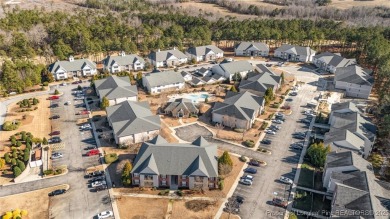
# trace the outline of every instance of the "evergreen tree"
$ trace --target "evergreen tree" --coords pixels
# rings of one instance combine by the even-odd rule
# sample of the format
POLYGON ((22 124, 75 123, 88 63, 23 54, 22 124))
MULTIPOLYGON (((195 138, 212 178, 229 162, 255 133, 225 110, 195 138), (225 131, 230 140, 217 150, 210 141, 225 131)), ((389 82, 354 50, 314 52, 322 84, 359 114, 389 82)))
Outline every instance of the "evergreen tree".
POLYGON ((125 163, 122 173, 122 184, 125 186, 130 186, 132 181, 131 176, 131 171, 133 167, 132 166, 131 162, 127 160, 125 163))
POLYGON ((104 110, 109 106, 109 101, 107 97, 103 97, 102 100, 101 105, 100 103, 100 108, 104 110))

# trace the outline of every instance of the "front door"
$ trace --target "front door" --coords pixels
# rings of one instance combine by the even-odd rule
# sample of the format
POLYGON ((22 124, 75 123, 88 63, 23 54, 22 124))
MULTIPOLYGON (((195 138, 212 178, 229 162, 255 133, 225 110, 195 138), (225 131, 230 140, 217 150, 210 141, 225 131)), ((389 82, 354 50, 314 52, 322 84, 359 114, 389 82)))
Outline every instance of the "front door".
POLYGON ((176 175, 171 175, 170 188, 170 189, 174 190, 178 189, 178 176, 176 175))

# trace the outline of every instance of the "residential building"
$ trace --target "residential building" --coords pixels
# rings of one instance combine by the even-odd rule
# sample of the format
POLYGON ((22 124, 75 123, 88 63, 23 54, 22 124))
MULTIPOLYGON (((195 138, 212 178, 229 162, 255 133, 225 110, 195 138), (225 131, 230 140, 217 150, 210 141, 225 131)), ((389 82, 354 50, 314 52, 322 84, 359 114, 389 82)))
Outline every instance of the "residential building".
POLYGON ((187 49, 186 54, 187 55, 189 59, 194 59, 197 61, 195 62, 208 61, 212 61, 223 57, 224 52, 219 48, 213 45, 207 45, 205 46, 191 47, 187 49))
POLYGON ((234 49, 236 57, 237 56, 268 56, 269 54, 269 47, 267 44, 260 42, 242 42, 238 44, 237 44, 234 49))
POLYGON ((191 81, 193 77, 192 77, 191 73, 184 71, 182 71, 181 74, 185 82, 187 82, 191 81))
POLYGON ((255 72, 260 73, 268 73, 273 75, 277 75, 274 72, 265 65, 263 64, 258 64, 254 66, 254 68, 255 72))
POLYGON ((145 65, 145 63, 144 59, 137 55, 133 54, 126 55, 125 52, 121 52, 119 56, 109 56, 105 59, 103 61, 104 66, 104 70, 105 70, 111 73, 115 73, 123 71, 135 71, 144 69, 145 65))
POLYGON ((119 77, 112 75, 104 79, 97 80, 93 83, 95 83, 95 90, 101 102, 104 96, 109 100, 110 106, 129 100, 130 101, 138 101, 138 91, 136 85, 131 85, 129 77, 119 77))
POLYGON ((183 77, 180 72, 170 71, 167 71, 163 72, 159 72, 147 74, 143 75, 142 82, 145 89, 151 94, 157 94, 166 91, 171 91, 183 89, 185 85, 185 82, 183 77))
POLYGON ((249 72, 253 72, 254 68, 250 62, 246 61, 235 61, 233 62, 221 63, 221 64, 213 66, 211 70, 213 74, 218 74, 230 80, 236 80, 234 76, 238 74, 240 78, 245 78, 246 76, 249 72))
POLYGON ((312 62, 313 58, 316 52, 309 47, 306 47, 294 45, 283 44, 281 47, 277 48, 274 52, 274 57, 277 57, 288 61, 305 62, 312 62))
POLYGON ((206 84, 207 83, 202 80, 202 79, 195 77, 190 81, 190 83, 191 85, 196 87, 199 86, 206 84))
POLYGON ((49 72, 51 72, 56 80, 62 80, 74 77, 86 77, 91 76, 96 74, 97 72, 96 64, 93 62, 87 59, 76 59, 75 60, 73 56, 70 56, 68 61, 57 61, 49 66, 49 72))
POLYGON ((203 77, 202 80, 203 81, 207 84, 215 84, 220 81, 217 81, 215 78, 207 76, 205 77, 203 77))
POLYGON ((203 77, 207 76, 211 76, 212 72, 210 68, 206 68, 202 67, 202 68, 196 70, 196 74, 203 77))
POLYGON ((341 54, 337 53, 324 52, 313 57, 313 64, 320 69, 328 72, 335 73, 336 69, 341 67, 345 67, 356 64, 356 59, 348 59, 341 56, 341 54))
POLYGON ((343 103, 339 104, 333 104, 331 113, 329 117, 329 122, 330 128, 329 132, 325 133, 324 144, 331 146, 332 151, 344 151, 349 150, 354 152, 366 158, 370 155, 376 138, 376 126, 363 117, 358 110, 356 106, 352 103, 343 103))
POLYGON ((252 127, 256 117, 260 115, 263 110, 264 106, 264 99, 249 92, 230 92, 230 91, 226 94, 224 102, 216 102, 212 110, 212 121, 223 125, 228 127, 247 130, 252 127))
POLYGON ((175 48, 171 50, 166 50, 162 51, 158 50, 157 52, 151 52, 149 55, 149 59, 151 60, 151 64, 155 66, 156 67, 167 67, 176 66, 187 63, 188 59, 188 58, 184 53, 179 50, 175 48))
POLYGON ((192 101, 192 100, 184 98, 179 98, 181 99, 176 99, 173 101, 168 103, 165 109, 164 108, 165 114, 169 114, 173 117, 182 117, 187 118, 191 116, 189 115, 198 115, 199 111, 198 109, 192 101))
POLYGON ((338 89, 345 90, 346 96, 352 97, 363 98, 367 99, 369 96, 373 87, 374 79, 371 75, 371 71, 362 68, 356 65, 352 65, 352 66, 337 68, 335 72, 334 81, 335 88, 338 89))
POLYGON ((153 115, 150 109, 148 101, 137 102, 131 101, 125 101, 113 106, 111 106, 106 108, 107 115, 107 119, 110 126, 113 130, 113 133, 116 144, 131 144, 143 142, 151 139, 160 133, 159 132, 161 123, 159 115, 153 115))
POLYGON ((164 138, 158 136, 148 142, 144 142, 141 147, 134 161, 133 168, 131 172, 132 176, 132 185, 137 185, 141 187, 149 187, 177 189, 179 188, 192 189, 213 189, 218 188, 218 175, 217 152, 217 146, 208 142, 202 137, 200 137, 190 144, 168 143, 164 138))
POLYGON ((246 80, 242 80, 239 85, 239 91, 249 91, 254 94, 260 96, 264 96, 266 91, 268 88, 272 88, 274 93, 275 92, 279 89, 281 82, 281 77, 267 72, 263 72, 265 73, 249 73, 246 80))

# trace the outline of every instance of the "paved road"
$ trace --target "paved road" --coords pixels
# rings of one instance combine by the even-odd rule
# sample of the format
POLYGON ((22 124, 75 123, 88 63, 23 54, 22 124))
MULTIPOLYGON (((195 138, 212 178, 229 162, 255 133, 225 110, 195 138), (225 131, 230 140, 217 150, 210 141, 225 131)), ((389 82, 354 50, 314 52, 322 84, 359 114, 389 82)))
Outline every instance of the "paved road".
MULTIPOLYGON (((107 210, 112 210, 112 208, 108 194, 108 191, 94 192, 88 185, 88 181, 84 177, 86 168, 98 164, 98 157, 81 157, 84 152, 84 147, 90 144, 88 139, 92 137, 91 132, 86 132, 82 135, 79 131, 75 123, 76 119, 75 112, 82 109, 75 109, 73 98, 71 94, 71 89, 76 88, 77 85, 71 85, 67 86, 62 86, 58 88, 60 92, 65 92, 58 102, 60 107, 52 110, 52 113, 61 115, 61 119, 52 122, 53 130, 60 130, 62 139, 65 144, 65 148, 61 151, 65 157, 57 161, 53 162, 53 166, 65 164, 68 165, 69 173, 63 176, 41 180, 0 187, 0 196, 5 196, 44 188, 62 184, 70 184, 70 189, 66 194, 51 198, 50 207, 50 218, 67 219, 93 218, 99 212, 107 210), (71 100, 72 106, 64 106, 64 101, 71 100)), ((27 97, 26 96, 13 99, 14 102, 27 97)), ((82 86, 89 86, 85 82, 82 86)))

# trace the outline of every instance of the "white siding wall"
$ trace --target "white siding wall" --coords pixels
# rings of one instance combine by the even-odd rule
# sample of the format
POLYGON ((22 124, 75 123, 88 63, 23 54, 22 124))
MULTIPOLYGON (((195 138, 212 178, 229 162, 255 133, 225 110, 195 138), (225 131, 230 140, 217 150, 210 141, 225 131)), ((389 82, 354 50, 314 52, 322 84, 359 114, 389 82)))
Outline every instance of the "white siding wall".
POLYGON ((351 171, 358 170, 353 166, 346 166, 344 167, 328 168, 326 168, 323 178, 323 187, 326 188, 329 186, 329 183, 332 172, 338 172, 351 171))
MULTIPOLYGON (((117 144, 135 143, 139 143, 142 142, 152 139, 154 137, 159 134, 159 130, 154 130, 147 132, 139 133, 132 135, 120 137, 117 142, 117 144)), ((117 137, 114 138, 117 139, 117 137)))
POLYGON ((153 87, 147 86, 147 90, 152 94, 156 94, 160 93, 165 90, 168 89, 176 88, 174 89, 178 90, 183 89, 185 84, 186 83, 179 83, 177 84, 171 84, 158 87, 153 87))
POLYGON ((365 98, 366 100, 369 96, 371 92, 372 87, 371 86, 352 84, 347 82, 337 81, 335 83, 335 88, 337 89, 341 89, 346 91, 346 95, 352 97, 365 98))

